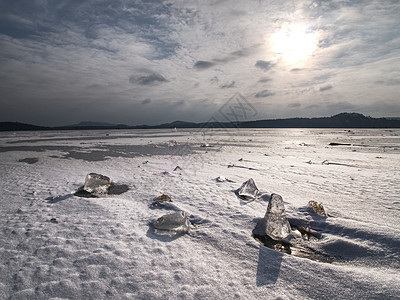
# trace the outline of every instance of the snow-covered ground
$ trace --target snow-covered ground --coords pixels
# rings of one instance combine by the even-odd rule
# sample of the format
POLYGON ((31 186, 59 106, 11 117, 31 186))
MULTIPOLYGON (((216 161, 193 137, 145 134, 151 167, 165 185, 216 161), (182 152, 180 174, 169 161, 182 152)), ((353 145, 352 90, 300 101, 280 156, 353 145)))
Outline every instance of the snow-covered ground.
POLYGON ((298 299, 398 299, 400 294, 400 167, 400 130, 255 129, 197 130, 151 130, 0 133, 0 299, 298 299), (275 251, 262 245, 252 237, 252 231, 260 218, 264 217, 270 193, 281 194, 290 223, 309 222, 310 227, 323 235, 319 241, 304 241, 308 247, 333 258, 332 264, 275 251), (73 194, 84 183, 85 175, 92 172, 109 176, 115 184, 130 187, 125 193, 98 198, 82 198, 73 194), (174 212, 173 208, 187 212, 193 225, 189 233, 172 236, 156 235, 152 222, 163 215, 174 212), (263 194, 254 201, 243 201, 234 192, 249 178, 253 179, 263 194), (314 214, 307 205, 311 199, 322 203, 330 215, 327 219, 314 214), (153 198, 166 193, 173 199, 171 207, 151 207, 153 198), (217 182, 218 175, 231 181, 217 182), (330 142, 352 144, 331 146, 330 142), (183 169, 174 171, 177 165, 183 169))

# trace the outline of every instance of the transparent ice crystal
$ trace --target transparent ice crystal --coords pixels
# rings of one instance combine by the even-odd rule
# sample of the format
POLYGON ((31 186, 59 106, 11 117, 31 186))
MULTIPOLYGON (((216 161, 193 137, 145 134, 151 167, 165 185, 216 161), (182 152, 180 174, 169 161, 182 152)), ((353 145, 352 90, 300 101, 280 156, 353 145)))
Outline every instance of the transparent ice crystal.
POLYGON ((83 189, 84 190, 90 193, 98 195, 101 194, 106 194, 108 189, 111 185, 111 181, 109 177, 100 174, 94 173, 90 173, 86 175, 85 182, 83 189))
POLYGON ((291 232, 290 224, 289 223, 286 214, 282 197, 277 194, 272 194, 269 201, 266 213, 264 217, 266 225, 265 230, 265 234, 275 240, 282 240, 289 236, 291 232))
POLYGON ((188 232, 190 228, 190 222, 187 215, 184 211, 179 211, 174 213, 165 215, 154 221, 153 225, 156 230, 157 234, 173 236, 181 233, 188 232))
POLYGON ((251 178, 242 184, 242 185, 239 189, 238 193, 239 197, 243 198, 244 199, 252 199, 256 197, 259 191, 253 179, 251 178))

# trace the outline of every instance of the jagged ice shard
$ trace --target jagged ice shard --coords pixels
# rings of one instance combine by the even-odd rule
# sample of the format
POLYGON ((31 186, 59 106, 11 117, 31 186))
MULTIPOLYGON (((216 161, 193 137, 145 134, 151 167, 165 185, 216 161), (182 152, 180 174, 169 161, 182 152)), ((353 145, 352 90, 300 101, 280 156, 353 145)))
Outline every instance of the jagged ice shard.
POLYGON ((238 191, 239 198, 240 197, 244 199, 252 199, 256 197, 259 191, 253 179, 251 178, 242 184, 238 191))
POLYGON ((85 182, 83 189, 83 190, 96 195, 106 194, 108 190, 108 189, 111 185, 111 179, 108 177, 100 174, 94 173, 90 173, 86 175, 85 182))
POLYGON ((190 227, 190 222, 187 215, 184 211, 179 211, 174 213, 165 215, 154 221, 153 225, 156 230, 156 233, 163 235, 168 235, 172 236, 181 233, 189 231, 190 227))
POLYGON ((265 234, 273 239, 278 241, 283 240, 288 237, 291 232, 290 224, 289 223, 286 214, 282 197, 277 194, 272 194, 269 201, 266 213, 264 217, 265 221, 265 234))

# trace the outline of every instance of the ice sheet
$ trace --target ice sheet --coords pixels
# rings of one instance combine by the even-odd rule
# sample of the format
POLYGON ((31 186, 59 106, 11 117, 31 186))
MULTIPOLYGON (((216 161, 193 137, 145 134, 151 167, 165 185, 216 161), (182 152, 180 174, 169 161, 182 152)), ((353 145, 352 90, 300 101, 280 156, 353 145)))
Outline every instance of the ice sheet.
POLYGON ((395 299, 400 294, 400 232, 399 228, 400 192, 400 130, 333 130, 245 129, 239 130, 208 130, 206 141, 201 130, 118 131, 46 132, 38 134, 30 132, 0 134, 0 229, 0 299, 25 299, 74 298, 79 299, 267 299, 331 299, 332 295, 337 299, 395 299), (336 258, 329 264, 278 252, 263 246, 252 237, 252 230, 265 213, 271 193, 282 194, 289 222, 299 224, 306 223, 323 237, 318 242, 309 241, 305 245, 336 258), (90 172, 108 175, 116 184, 129 186, 124 193, 98 198, 83 198, 73 195, 90 172), (175 211, 186 211, 193 228, 190 233, 176 236, 159 236, 152 229, 151 222, 175 211), (263 195, 252 201, 241 201, 235 194, 239 184, 252 177, 263 195), (153 153, 144 151, 128 155, 135 145, 167 147, 170 140, 176 141, 168 152, 153 153), (152 208, 152 200, 162 194, 168 194, 173 200, 173 206, 152 208), (323 217, 316 215, 307 204, 311 200, 322 203, 331 216, 323 217), (101 149, 113 154, 92 160, 89 155, 101 149), (88 155, 72 156, 64 147, 71 147, 88 155), (331 142, 349 143, 353 146, 328 146, 331 142), (219 175, 232 181, 216 182, 219 175), (32 164, 21 161, 27 158, 36 158, 32 164), (214 147, 200 147, 205 141, 214 147), (321 164, 326 160, 339 164, 321 164), (241 168, 227 168, 231 163, 241 168), (178 165, 183 169, 178 172, 173 170, 178 165))

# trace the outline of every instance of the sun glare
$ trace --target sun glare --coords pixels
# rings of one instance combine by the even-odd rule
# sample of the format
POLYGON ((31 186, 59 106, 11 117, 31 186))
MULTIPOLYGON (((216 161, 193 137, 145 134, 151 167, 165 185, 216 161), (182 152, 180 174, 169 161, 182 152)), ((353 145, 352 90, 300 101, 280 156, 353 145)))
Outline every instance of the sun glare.
POLYGON ((309 57, 315 50, 317 47, 317 37, 315 32, 302 25, 285 25, 278 31, 271 36, 271 42, 272 50, 278 57, 282 59, 289 64, 294 64, 306 61, 309 57))

